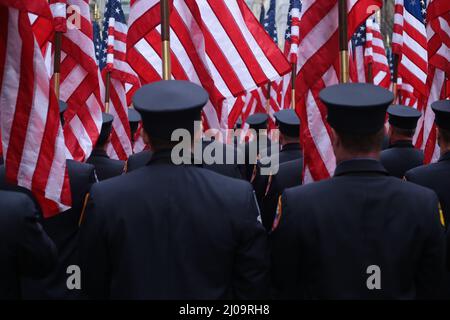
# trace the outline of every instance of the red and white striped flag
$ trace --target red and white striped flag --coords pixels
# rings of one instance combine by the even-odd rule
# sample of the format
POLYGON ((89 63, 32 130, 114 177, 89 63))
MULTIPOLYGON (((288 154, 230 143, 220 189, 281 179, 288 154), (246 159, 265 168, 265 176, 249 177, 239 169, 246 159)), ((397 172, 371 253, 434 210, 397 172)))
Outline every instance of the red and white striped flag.
MULTIPOLYGON (((60 93, 60 99, 68 103, 68 109, 64 115, 65 119, 64 134, 69 156, 78 161, 83 161, 89 157, 100 133, 102 122, 103 96, 100 91, 99 80, 100 75, 95 56, 93 40, 93 31, 90 16, 89 0, 67 0, 66 13, 70 13, 67 19, 68 26, 67 32, 63 33, 62 38, 60 93)), ((61 19, 64 11, 60 6, 53 6, 55 19, 61 19)), ((64 1, 50 0, 51 6, 64 1)))
MULTIPOLYGON (((209 127, 226 129, 228 125, 228 116, 232 109, 228 103, 221 103, 226 99, 238 96, 261 86, 280 77, 289 71, 290 67, 282 53, 254 16, 243 0, 234 0, 230 1, 220 0, 174 0, 170 20, 171 28, 172 78, 180 80, 189 80, 203 86, 210 94, 210 103, 205 107, 204 112, 209 127)), ((161 79, 161 44, 159 27, 153 30, 149 28, 138 37, 134 35, 130 35, 134 29, 133 23, 141 23, 141 19, 145 19, 145 12, 141 18, 136 18, 137 2, 131 8, 131 13, 135 18, 129 22, 129 39, 135 39, 128 46, 128 60, 130 64, 140 77, 142 83, 148 83, 161 79)))
POLYGON ((438 100, 450 98, 450 93, 448 90, 448 80, 446 78, 450 73, 450 2, 446 0, 431 0, 428 5, 427 12, 427 26, 428 50, 429 63, 428 68, 428 79, 427 84, 430 91, 427 101, 423 119, 423 141, 417 144, 424 149, 426 163, 434 162, 439 159, 439 147, 436 140, 436 127, 434 121, 435 115, 431 108, 431 104, 438 100))
MULTIPOLYGON (((9 182, 30 189, 38 201, 45 217, 49 217, 68 208, 71 204, 70 188, 66 166, 64 138, 59 118, 59 107, 44 61, 39 45, 35 38, 30 21, 29 12, 45 19, 52 19, 48 3, 44 0, 24 1, 0 0, 0 122, 2 142, 6 169, 6 177, 9 182)), ((53 29, 41 30, 40 32, 52 33, 53 29)))
MULTIPOLYGON (((302 129, 301 137, 304 150, 304 182, 310 182, 328 178, 333 175, 336 164, 330 137, 331 132, 326 120, 327 109, 321 102, 318 96, 320 91, 327 86, 337 84, 339 71, 338 62, 339 51, 338 42, 338 0, 305 0, 302 4, 302 13, 300 23, 301 33, 297 67, 299 71, 296 80, 296 107, 302 123, 302 129)), ((348 14, 348 37, 352 36, 358 26, 372 14, 374 8, 381 8, 383 2, 375 0, 347 0, 348 14)))
POLYGON ((350 81, 355 82, 364 83, 369 81, 369 65, 371 65, 372 71, 372 83, 379 86, 389 89, 391 85, 391 77, 389 65, 387 58, 383 40, 378 22, 375 19, 375 17, 370 17, 358 28, 349 43, 350 65, 350 81))
POLYGON ((368 62, 372 63, 373 83, 375 85, 381 86, 389 90, 391 86, 391 76, 389 64, 386 54, 386 50, 384 45, 383 38, 382 34, 381 34, 379 22, 375 18, 373 19, 369 18, 367 21, 367 30, 368 44, 366 47, 366 55, 368 59, 368 62))
POLYGON ((392 49, 394 54, 398 55, 399 59, 397 68, 398 72, 398 91, 401 98, 399 103, 417 108, 422 111, 428 93, 427 82, 428 63, 427 42, 427 36, 425 26, 425 20, 426 8, 424 0, 411 1, 395 0, 395 7, 394 24, 392 42, 392 49))
POLYGON ((103 35, 104 46, 106 50, 106 65, 102 72, 104 80, 106 80, 106 74, 110 72, 110 96, 109 113, 114 116, 113 125, 111 135, 111 142, 108 146, 107 151, 110 157, 114 159, 127 160, 129 156, 133 153, 131 141, 131 135, 128 117, 128 106, 131 102, 127 100, 126 84, 129 89, 129 96, 140 87, 140 83, 136 74, 131 68, 126 60, 126 45, 128 28, 125 19, 121 4, 119 0, 108 0, 105 5, 105 9, 103 26, 104 30, 103 35))

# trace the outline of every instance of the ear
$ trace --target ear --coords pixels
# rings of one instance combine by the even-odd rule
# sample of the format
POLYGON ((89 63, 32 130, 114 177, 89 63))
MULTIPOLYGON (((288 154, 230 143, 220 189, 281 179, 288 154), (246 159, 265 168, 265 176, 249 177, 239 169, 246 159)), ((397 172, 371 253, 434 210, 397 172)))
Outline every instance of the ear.
POLYGON ((334 129, 332 127, 331 129, 331 141, 334 148, 339 147, 341 143, 340 144, 340 139, 338 135, 334 129))
POLYGON ((144 143, 150 146, 151 146, 151 141, 150 137, 147 132, 146 132, 144 128, 141 132, 142 137, 144 141, 144 143))
POLYGON ((443 147, 441 146, 442 140, 442 136, 440 130, 438 126, 436 126, 437 140, 437 144, 438 142, 439 147, 443 147))

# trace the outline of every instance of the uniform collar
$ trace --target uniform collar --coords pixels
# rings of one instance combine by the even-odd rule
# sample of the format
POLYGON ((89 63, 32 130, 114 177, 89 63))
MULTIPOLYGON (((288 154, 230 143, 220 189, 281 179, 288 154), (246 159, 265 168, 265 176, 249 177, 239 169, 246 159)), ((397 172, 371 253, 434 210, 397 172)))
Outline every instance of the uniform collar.
POLYGON ((290 143, 288 144, 284 144, 286 145, 282 146, 281 151, 294 150, 301 150, 300 144, 298 143, 290 143))
POLYGON ((399 140, 392 144, 390 144, 389 148, 414 148, 414 144, 413 146, 412 141, 406 140, 399 140))
MULTIPOLYGON (((175 165, 172 161, 172 150, 168 149, 164 149, 166 150, 162 150, 154 152, 151 159, 148 163, 147 165, 164 164, 175 165)), ((193 154, 191 154, 190 163, 194 165, 202 167, 201 166, 203 165, 199 165, 195 164, 194 158, 193 154)))
POLYGON ((353 175, 355 174, 360 175, 367 175, 365 174, 374 175, 388 175, 388 173, 379 161, 374 159, 353 159, 351 160, 343 161, 336 168, 334 176, 353 175))
POLYGON ((106 151, 102 149, 94 149, 91 154, 91 158, 92 156, 99 157, 109 158, 109 156, 108 156, 106 151))
POLYGON ((444 161, 449 161, 450 159, 450 151, 447 152, 441 156, 441 159, 440 157, 439 162, 444 161))

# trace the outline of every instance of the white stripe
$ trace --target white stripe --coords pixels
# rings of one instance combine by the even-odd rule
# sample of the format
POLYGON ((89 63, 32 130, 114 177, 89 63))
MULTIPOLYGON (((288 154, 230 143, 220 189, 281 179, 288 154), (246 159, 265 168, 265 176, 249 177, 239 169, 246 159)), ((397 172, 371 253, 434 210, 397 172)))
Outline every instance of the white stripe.
POLYGON ((77 89, 84 79, 88 74, 81 66, 77 64, 61 84, 60 96, 61 100, 65 101, 69 100, 72 95, 77 89))
POLYGON ((403 55, 402 58, 402 64, 419 79, 422 83, 426 83, 427 76, 428 75, 419 68, 405 55, 403 55))
POLYGON ((89 139, 89 135, 80 119, 77 114, 75 115, 70 122, 69 126, 85 155, 89 156, 93 148, 93 145, 91 140, 89 139))
POLYGON ((153 49, 149 43, 143 38, 138 42, 136 43, 135 47, 138 52, 142 55, 155 70, 162 78, 162 61, 155 50, 153 50, 153 49))
POLYGON ((19 59, 16 58, 21 56, 23 44, 18 29, 18 11, 10 8, 9 10, 8 31, 5 59, 4 72, 1 91, 0 102, 1 107, 0 112, 2 121, 0 126, 2 130, 3 152, 3 155, 6 160, 8 150, 8 146, 10 139, 12 121, 14 118, 19 88, 19 81, 11 81, 8 79, 20 79, 21 64, 19 59))
POLYGON ((335 162, 335 157, 331 143, 330 138, 326 129, 325 123, 323 122, 322 117, 315 100, 311 91, 308 91, 307 98, 307 102, 308 126, 313 140, 317 150, 329 173, 331 174, 334 172, 335 166, 333 165, 335 162))
POLYGON ((241 31, 246 43, 249 45, 251 51, 261 67, 267 78, 272 81, 278 78, 279 74, 272 65, 259 45, 248 28, 241 12, 237 1, 229 1, 228 6, 229 10, 237 24, 241 27, 241 31))
POLYGON ((206 0, 202 0, 203 5, 199 5, 199 9, 200 9, 203 20, 211 33, 222 52, 226 57, 231 66, 238 76, 244 88, 249 87, 257 87, 243 60, 233 43, 227 35, 225 30, 208 4, 205 4, 206 0), (213 25, 213 29, 209 28, 213 25))
POLYGON ((49 5, 53 16, 55 18, 66 18, 66 4, 64 3, 54 3, 49 5))
POLYGON ((377 73, 374 78, 373 81, 375 85, 379 85, 385 78, 387 75, 387 73, 383 71, 381 71, 377 73))
POLYGON ((299 50, 299 56, 300 58, 298 62, 299 70, 306 64, 310 58, 314 56, 319 49, 328 42, 328 41, 337 29, 338 13, 338 8, 337 3, 328 14, 328 15, 321 19, 319 23, 315 25, 313 29, 301 40, 300 44, 301 50, 299 50))
POLYGON ((228 88, 225 82, 220 74, 211 60, 207 54, 207 61, 213 80, 214 78, 214 83, 217 88, 221 94, 223 96, 226 98, 230 97, 230 98, 234 96, 228 88))
POLYGON ((126 51, 126 43, 123 42, 116 39, 114 42, 114 50, 120 52, 124 53, 125 55, 126 51))
POLYGON ((405 32, 404 35, 404 45, 408 46, 408 47, 418 55, 419 55, 420 59, 427 61, 428 54, 426 48, 424 48, 417 42, 412 38, 405 32))
POLYGON ((159 0, 136 0, 131 8, 130 7, 129 26, 130 26, 150 9, 154 6, 159 3, 159 0))

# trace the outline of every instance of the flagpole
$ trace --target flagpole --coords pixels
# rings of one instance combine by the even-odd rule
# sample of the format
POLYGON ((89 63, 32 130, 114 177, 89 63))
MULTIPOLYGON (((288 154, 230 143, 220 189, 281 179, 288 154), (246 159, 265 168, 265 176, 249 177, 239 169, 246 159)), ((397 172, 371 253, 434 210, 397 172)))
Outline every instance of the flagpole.
POLYGON ((269 82, 267 86, 266 104, 266 111, 269 116, 270 113, 270 106, 271 90, 271 82, 269 82))
POLYGON ((374 63, 370 62, 368 64, 368 83, 372 83, 373 85, 373 64, 374 63))
POLYGON ((163 80, 171 80, 171 69, 170 46, 170 19, 169 0, 161 0, 161 31, 162 49, 162 53, 163 71, 162 69, 163 76, 163 80))
POLYGON ((398 69, 399 57, 397 54, 393 54, 393 85, 394 103, 398 98, 400 99, 399 95, 397 82, 398 80, 398 69))
POLYGON ((349 66, 348 43, 348 37, 347 14, 347 5, 346 0, 339 0, 339 48, 340 52, 339 56, 340 66, 340 83, 347 83, 349 80, 349 66))
POLYGON ((108 113, 109 113, 110 95, 110 88, 111 76, 111 72, 109 71, 106 72, 105 87, 105 112, 108 113))
POLYGON ((55 46, 54 55, 54 64, 53 68, 54 76, 54 88, 56 95, 56 96, 59 101, 60 95, 60 74, 61 58, 62 36, 62 32, 58 31, 56 33, 55 31, 54 42, 55 46))
POLYGON ((297 65, 296 63, 292 63, 291 66, 292 66, 291 81, 291 90, 292 88, 291 95, 291 107, 294 111, 296 108, 296 99, 295 101, 296 95, 296 83, 297 69, 297 65))

